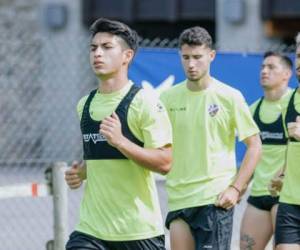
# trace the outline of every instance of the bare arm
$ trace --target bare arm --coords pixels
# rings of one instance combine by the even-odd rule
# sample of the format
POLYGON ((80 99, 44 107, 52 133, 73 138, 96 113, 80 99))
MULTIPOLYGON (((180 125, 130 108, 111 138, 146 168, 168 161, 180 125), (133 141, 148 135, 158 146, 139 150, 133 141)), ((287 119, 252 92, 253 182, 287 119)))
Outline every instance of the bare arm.
POLYGON ((152 171, 157 172, 163 174, 167 174, 171 167, 172 153, 171 149, 171 145, 166 145, 163 147, 155 149, 149 149, 141 147, 132 142, 125 137, 123 135, 121 131, 121 124, 117 114, 113 113, 112 116, 106 117, 102 122, 100 128, 100 133, 104 135, 111 146, 115 147, 127 157, 142 166, 152 171))
POLYGON ((259 160, 260 160, 262 147, 261 141, 259 136, 258 134, 246 138, 243 142, 246 144, 247 148, 246 152, 236 178, 232 184, 237 188, 242 191, 243 190, 245 186, 247 186, 254 172, 256 166, 259 160))
POLYGON ((235 179, 231 185, 223 192, 219 196, 216 205, 224 208, 229 209, 235 205, 238 201, 245 191, 248 183, 249 182, 261 155, 261 141, 258 134, 246 138, 243 142, 246 144, 247 148, 245 155, 242 162, 241 166, 235 179))
POLYGON ((168 173, 171 168, 172 152, 170 144, 164 147, 155 149, 149 149, 143 148, 133 143, 126 138, 116 147, 126 156, 140 165, 152 171, 157 172, 164 175, 168 173))

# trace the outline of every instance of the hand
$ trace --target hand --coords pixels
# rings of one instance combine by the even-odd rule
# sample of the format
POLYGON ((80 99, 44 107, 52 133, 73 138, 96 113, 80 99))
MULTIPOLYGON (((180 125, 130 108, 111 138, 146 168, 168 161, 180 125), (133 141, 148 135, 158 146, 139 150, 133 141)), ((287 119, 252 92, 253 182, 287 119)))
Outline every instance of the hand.
POLYGON ((121 128, 121 124, 119 118, 115 112, 113 112, 112 115, 107 117, 103 119, 100 126, 99 131, 100 134, 104 135, 110 145, 114 147, 118 147, 121 144, 125 137, 123 136, 121 128))
POLYGON ((269 186, 268 184, 268 189, 272 197, 273 196, 278 196, 280 191, 281 191, 283 184, 283 180, 284 176, 282 168, 281 170, 277 172, 273 178, 271 180, 269 186))
POLYGON ((291 122, 287 124, 288 128, 288 131, 289 137, 293 137, 294 138, 298 141, 300 141, 300 116, 297 116, 296 120, 295 122, 291 122))
POLYGON ((71 189, 75 189, 80 187, 84 179, 86 179, 85 166, 84 168, 83 164, 79 164, 78 162, 74 161, 72 164, 71 168, 66 171, 65 174, 65 179, 68 185, 71 189))
POLYGON ((228 210, 235 206, 239 199, 240 193, 235 189, 234 188, 229 186, 226 190, 219 194, 218 198, 215 204, 216 206, 221 207, 228 210))

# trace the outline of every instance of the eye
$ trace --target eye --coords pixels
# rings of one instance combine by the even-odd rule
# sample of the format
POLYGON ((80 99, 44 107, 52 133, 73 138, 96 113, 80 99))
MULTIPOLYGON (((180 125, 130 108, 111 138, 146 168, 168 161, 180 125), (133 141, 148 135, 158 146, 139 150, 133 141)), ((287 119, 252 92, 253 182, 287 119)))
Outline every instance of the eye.
POLYGON ((104 43, 103 46, 104 49, 109 49, 113 48, 113 45, 109 43, 104 43))
POLYGON ((195 54, 194 59, 198 59, 197 60, 202 58, 202 55, 196 55, 195 54))

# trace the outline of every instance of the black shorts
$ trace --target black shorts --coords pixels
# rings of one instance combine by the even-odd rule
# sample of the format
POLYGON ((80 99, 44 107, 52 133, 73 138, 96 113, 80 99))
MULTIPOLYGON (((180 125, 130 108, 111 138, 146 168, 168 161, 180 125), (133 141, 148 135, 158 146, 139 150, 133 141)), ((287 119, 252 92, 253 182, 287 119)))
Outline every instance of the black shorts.
POLYGON ((66 250, 165 250, 165 241, 163 235, 156 237, 142 240, 122 241, 110 241, 102 240, 86 234, 76 231, 74 231, 70 236, 68 241, 66 245, 66 250))
POLYGON ((276 245, 281 244, 299 244, 300 246, 300 205, 295 205, 283 203, 280 202, 278 208, 276 220, 275 231, 275 243, 276 245))
POLYGON ((217 207, 213 205, 207 205, 203 206, 177 210, 172 212, 168 213, 166 220, 166 226, 169 230, 171 222, 179 218, 185 221, 189 226, 192 232, 195 242, 196 246, 196 250, 206 249, 230 250, 231 240, 232 235, 233 217, 233 209, 227 210, 217 207))
POLYGON ((279 197, 274 197, 270 195, 266 195, 264 196, 249 196, 247 200, 247 202, 253 206, 258 209, 267 211, 271 211, 271 210, 274 205, 278 204, 279 200, 279 197))

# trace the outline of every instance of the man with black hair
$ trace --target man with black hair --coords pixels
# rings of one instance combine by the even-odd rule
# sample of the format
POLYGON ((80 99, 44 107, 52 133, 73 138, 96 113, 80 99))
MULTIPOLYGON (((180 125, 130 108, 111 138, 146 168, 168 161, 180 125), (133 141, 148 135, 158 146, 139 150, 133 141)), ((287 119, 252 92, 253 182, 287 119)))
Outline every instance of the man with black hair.
MULTIPOLYGON (((275 233, 275 240, 276 250, 300 250, 300 89, 298 85, 291 97, 286 110, 284 122, 289 136, 289 140, 287 151, 287 162, 284 171, 283 185, 280 194, 278 209, 276 218, 275 233)), ((296 41, 296 53, 295 57, 296 75, 300 84, 300 33, 297 34, 296 41)))
POLYGON ((152 171, 165 174, 170 170, 171 158, 171 127, 166 110, 156 97, 133 84, 128 78, 128 67, 138 47, 138 37, 136 33, 123 23, 101 18, 91 26, 90 63, 99 81, 99 87, 80 100, 77 107, 83 139, 83 149, 85 165, 74 162, 71 169, 66 172, 65 178, 70 188, 78 188, 85 178, 86 182, 84 194, 80 209, 80 220, 75 230, 71 235, 66 246, 66 250, 127 250, 158 250, 165 249, 162 220, 155 182, 153 178, 152 171))
POLYGON ((180 57, 187 79, 163 93, 161 97, 167 109, 173 129, 173 158, 172 169, 167 176, 167 182, 168 202, 170 211, 166 220, 166 225, 170 230, 171 246, 172 250, 198 250, 202 249, 229 250, 231 240, 233 208, 242 194, 244 188, 251 177, 259 158, 261 149, 261 142, 258 135, 259 131, 252 117, 249 109, 241 93, 237 90, 217 80, 210 75, 210 66, 215 57, 215 51, 212 47, 212 38, 204 28, 194 27, 183 31, 179 38, 180 57), (247 146, 247 150, 240 168, 237 174, 235 151, 235 137, 237 131, 240 138, 247 146))
POLYGON ((251 191, 241 225, 240 242, 240 249, 244 250, 248 249, 257 250, 265 249, 275 230, 275 221, 279 198, 279 194, 270 194, 268 188, 269 183, 275 174, 279 172, 285 164, 286 158, 287 142, 288 140, 285 131, 283 121, 283 113, 287 106, 290 98, 293 91, 287 86, 292 75, 292 60, 287 56, 277 52, 265 52, 260 74, 260 83, 265 95, 253 103, 250 108, 254 119, 260 130, 260 135, 262 142, 262 156, 255 170, 253 180, 251 191))

